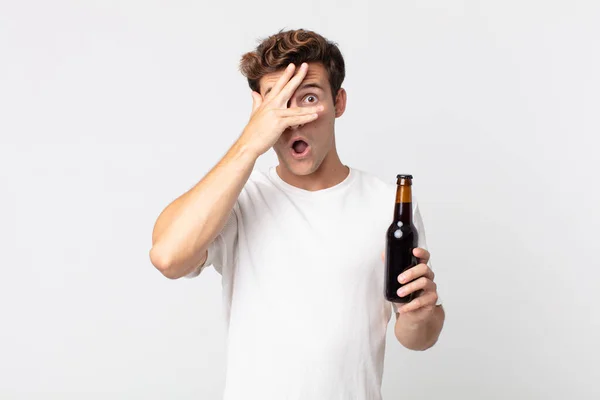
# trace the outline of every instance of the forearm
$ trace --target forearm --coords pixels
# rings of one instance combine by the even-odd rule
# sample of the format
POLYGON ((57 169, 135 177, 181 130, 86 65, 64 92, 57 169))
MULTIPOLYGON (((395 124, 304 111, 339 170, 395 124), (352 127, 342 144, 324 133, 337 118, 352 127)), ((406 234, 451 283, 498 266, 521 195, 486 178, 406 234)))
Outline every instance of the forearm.
POLYGON ((413 350, 425 350, 431 347, 437 342, 443 326, 445 318, 445 313, 442 305, 433 307, 433 308, 426 318, 418 321, 414 320, 410 313, 405 313, 397 314, 397 318, 395 326, 395 333, 396 337, 401 344, 407 348, 413 350))
POLYGON ((174 279, 188 274, 203 261, 207 248, 222 229, 252 171, 258 156, 247 147, 242 141, 238 140, 210 172, 190 190, 171 203, 159 216, 155 225, 152 237, 153 246, 150 252, 151 262, 166 276, 174 279))

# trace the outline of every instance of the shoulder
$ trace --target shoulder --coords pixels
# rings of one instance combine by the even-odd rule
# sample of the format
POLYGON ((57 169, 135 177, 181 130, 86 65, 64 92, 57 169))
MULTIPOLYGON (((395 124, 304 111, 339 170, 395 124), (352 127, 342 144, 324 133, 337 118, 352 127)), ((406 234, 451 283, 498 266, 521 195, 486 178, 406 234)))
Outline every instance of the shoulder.
POLYGON ((253 169, 238 198, 238 203, 244 204, 247 203, 255 203, 257 199, 269 199, 273 197, 278 190, 272 179, 269 176, 270 170, 263 170, 256 168, 253 169))
POLYGON ((269 178, 269 171, 256 168, 254 168, 251 173, 247 182, 246 186, 251 185, 253 185, 270 184, 271 182, 269 178))
POLYGON ((391 181, 382 179, 382 177, 376 174, 369 171, 364 170, 355 168, 352 168, 353 172, 356 176, 356 179, 362 183, 362 184, 372 186, 372 187, 382 189, 389 186, 393 183, 391 181))
MULTIPOLYGON (((386 178, 374 173, 367 171, 353 168, 358 183, 357 187, 362 192, 368 193, 377 198, 383 201, 387 204, 391 201, 393 203, 394 202, 397 188, 396 178, 395 174, 386 178)), ((418 194, 413 186, 412 195, 413 204, 415 207, 418 203, 418 194)))
POLYGON ((364 193, 371 194, 376 197, 385 196, 389 197, 390 193, 394 194, 396 189, 395 181, 384 179, 380 176, 368 171, 353 168, 353 171, 356 176, 357 183, 356 187, 364 193))

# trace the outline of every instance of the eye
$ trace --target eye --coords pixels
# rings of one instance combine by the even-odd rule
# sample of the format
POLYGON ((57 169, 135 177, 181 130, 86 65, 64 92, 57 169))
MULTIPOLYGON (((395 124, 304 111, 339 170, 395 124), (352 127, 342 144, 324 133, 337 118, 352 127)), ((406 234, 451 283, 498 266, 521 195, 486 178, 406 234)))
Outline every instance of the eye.
POLYGON ((309 102, 310 103, 314 103, 318 101, 317 97, 313 95, 309 95, 305 97, 305 100, 309 102))

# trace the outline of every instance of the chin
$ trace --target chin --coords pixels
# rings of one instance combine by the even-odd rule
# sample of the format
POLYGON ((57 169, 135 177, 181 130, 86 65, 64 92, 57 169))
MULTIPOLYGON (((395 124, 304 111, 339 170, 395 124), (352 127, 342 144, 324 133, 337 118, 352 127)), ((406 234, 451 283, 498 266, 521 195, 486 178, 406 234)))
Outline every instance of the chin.
POLYGON ((288 170, 295 175, 300 176, 304 176, 312 174, 315 170, 312 160, 303 160, 301 163, 296 160, 286 160, 285 165, 288 170))
POLYGON ((312 157, 305 159, 301 160, 297 160, 292 158, 286 157, 283 158, 279 157, 279 163, 282 167, 286 169, 294 175, 299 176, 306 176, 314 173, 317 168, 314 163, 314 159, 312 157))

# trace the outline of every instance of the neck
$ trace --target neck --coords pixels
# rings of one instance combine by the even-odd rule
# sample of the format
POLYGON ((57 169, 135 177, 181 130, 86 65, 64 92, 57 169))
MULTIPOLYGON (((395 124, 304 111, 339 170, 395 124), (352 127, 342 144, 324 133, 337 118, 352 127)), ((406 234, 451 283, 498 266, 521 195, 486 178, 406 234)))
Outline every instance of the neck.
POLYGON ((306 175, 297 175, 293 173, 280 162, 276 169, 278 174, 282 180, 291 185, 309 191, 316 191, 335 186, 345 180, 348 176, 349 172, 349 168, 343 164, 334 147, 327 155, 316 171, 306 175))

